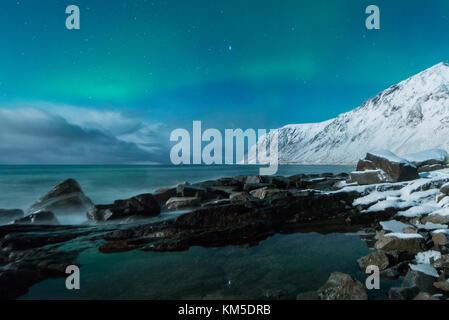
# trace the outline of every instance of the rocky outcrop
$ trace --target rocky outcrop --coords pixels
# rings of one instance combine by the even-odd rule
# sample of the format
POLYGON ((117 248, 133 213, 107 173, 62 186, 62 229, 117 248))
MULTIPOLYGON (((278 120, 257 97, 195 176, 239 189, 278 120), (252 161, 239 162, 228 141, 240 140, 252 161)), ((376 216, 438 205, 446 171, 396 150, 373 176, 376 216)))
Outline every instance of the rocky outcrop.
POLYGON ((87 218, 92 221, 100 222, 117 220, 132 217, 144 218, 147 217, 153 217, 160 214, 160 208, 159 204, 152 194, 143 194, 124 200, 116 200, 112 205, 96 205, 90 208, 87 213, 87 218))
POLYGON ((378 241, 375 244, 375 248, 387 252, 401 252, 411 254, 415 254, 424 250, 424 239, 421 235, 417 234, 401 234, 391 233, 380 237, 378 241))
POLYGON ((330 276, 326 283, 318 290, 318 295, 321 300, 367 300, 368 296, 362 284, 358 281, 352 279, 350 275, 338 272, 333 272, 330 276))
POLYGON ((0 209, 0 225, 2 224, 6 224, 18 219, 22 218, 24 215, 24 214, 23 210, 19 209, 0 209))
POLYGON ((169 199, 168 200, 165 205, 170 210, 177 210, 189 208, 193 208, 198 206, 202 203, 201 202, 200 198, 196 197, 173 197, 169 199))
MULTIPOLYGON (((351 175, 352 179, 358 179, 362 182, 369 177, 372 180, 381 180, 378 182, 396 182, 413 180, 419 178, 418 172, 416 166, 415 166, 406 160, 398 157, 389 151, 385 150, 380 150, 367 153, 364 159, 359 160, 357 165, 356 172, 351 175), (357 173, 359 172, 365 172, 365 174, 357 173)), ((364 185, 369 183, 360 183, 364 185)))
POLYGON ((387 268, 389 265, 389 260, 387 255, 382 251, 376 251, 366 256, 359 259, 358 258, 358 262, 362 272, 365 272, 368 266, 376 266, 380 269, 378 270, 383 270, 387 268))
POLYGON ((55 215, 80 214, 84 214, 93 204, 91 200, 84 194, 78 182, 72 179, 69 179, 56 186, 48 193, 32 205, 27 211, 29 213, 34 213, 38 211, 52 211, 55 215))

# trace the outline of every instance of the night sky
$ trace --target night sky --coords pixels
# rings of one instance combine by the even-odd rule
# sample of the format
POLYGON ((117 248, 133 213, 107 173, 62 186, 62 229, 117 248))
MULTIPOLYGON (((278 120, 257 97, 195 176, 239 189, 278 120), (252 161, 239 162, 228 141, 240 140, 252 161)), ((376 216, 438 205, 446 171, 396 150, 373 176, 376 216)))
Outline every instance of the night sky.
POLYGON ((163 161, 168 155, 168 136, 171 130, 178 127, 191 128, 193 120, 201 120, 204 127, 227 128, 276 128, 287 124, 323 121, 354 108, 384 89, 441 61, 449 60, 449 1, 385 0, 339 0, 225 0, 171 0, 163 1, 73 0, 67 1, 1 0, 0 8, 0 163, 142 163, 163 161), (371 4, 379 5, 381 13, 381 30, 367 30, 365 26, 365 8, 371 4), (72 4, 79 5, 81 12, 81 30, 65 29, 65 8, 72 4))

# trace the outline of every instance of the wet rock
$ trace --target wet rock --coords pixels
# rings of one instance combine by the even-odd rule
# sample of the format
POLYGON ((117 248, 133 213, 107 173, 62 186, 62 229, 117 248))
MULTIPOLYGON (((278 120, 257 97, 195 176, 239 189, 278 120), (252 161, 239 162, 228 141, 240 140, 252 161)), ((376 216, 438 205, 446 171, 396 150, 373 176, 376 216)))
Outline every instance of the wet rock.
POLYGON ((434 286, 438 289, 447 292, 449 292, 449 284, 448 280, 439 280, 441 281, 434 282, 434 286))
POLYGON ((420 290, 416 287, 391 287, 389 291, 389 299, 392 300, 411 300, 419 294, 420 290))
POLYGON ((412 270, 410 270, 406 275, 401 286, 404 287, 410 288, 415 287, 420 291, 424 291, 432 294, 436 293, 436 290, 434 286, 435 278, 433 277, 418 271, 412 270))
POLYGON ((444 232, 442 232, 434 233, 436 232, 432 233, 432 240, 434 244, 435 245, 440 246, 444 246, 449 244, 449 234, 444 232))
MULTIPOLYGON (((250 196, 251 195, 256 198, 260 199, 264 199, 269 198, 282 193, 283 192, 282 191, 278 189, 274 189, 266 187, 258 189, 257 189, 250 192, 250 196)), ((283 193, 286 193, 285 190, 283 193)))
POLYGON ((59 225, 59 222, 53 212, 49 211, 41 211, 36 213, 35 213, 14 221, 13 223, 19 225, 24 224, 45 225, 59 225))
POLYGON ((387 252, 395 251, 408 253, 413 254, 423 251, 424 245, 424 239, 421 235, 417 234, 387 234, 379 238, 375 245, 375 248, 387 252))
POLYGON ((419 178, 418 172, 416 166, 415 166, 406 160, 398 157, 391 152, 386 150, 381 150, 372 152, 366 154, 365 158, 358 162, 356 171, 377 170, 382 170, 385 174, 385 182, 394 182, 414 180, 419 178))
POLYGON ((199 206, 201 204, 201 200, 197 197, 171 197, 166 203, 167 208, 170 210, 177 210, 185 208, 191 208, 199 206))
POLYGON ((93 204, 91 200, 84 194, 78 182, 72 179, 69 179, 56 186, 48 193, 32 205, 27 211, 29 213, 34 213, 38 211, 50 211, 58 215, 77 213, 85 213, 93 204))
POLYGON ((160 207, 163 207, 168 200, 172 197, 174 197, 177 195, 177 191, 176 188, 163 188, 156 190, 156 191, 153 195, 157 202, 159 203, 160 207))
POLYGON ((111 205, 96 205, 90 208, 87 213, 87 216, 89 220, 101 222, 122 219, 132 217, 153 217, 160 214, 160 207, 156 199, 150 194, 143 194, 124 200, 117 200, 111 205))
POLYGON ((5 224, 21 218, 25 215, 24 214, 23 210, 17 209, 0 209, 0 224, 5 224))
POLYGON ((252 197, 248 192, 244 191, 240 192, 238 192, 230 195, 230 198, 231 202, 247 201, 253 199, 253 195, 252 197))
POLYGON ((349 275, 343 273, 337 272, 333 272, 330 276, 326 283, 317 291, 318 295, 321 300, 367 300, 367 294, 362 284, 358 281, 352 279, 349 275))
POLYGON ((386 254, 382 251, 376 251, 368 255, 357 260, 362 272, 365 272, 366 268, 371 265, 378 266, 379 270, 383 270, 387 268, 389 265, 389 260, 386 254))

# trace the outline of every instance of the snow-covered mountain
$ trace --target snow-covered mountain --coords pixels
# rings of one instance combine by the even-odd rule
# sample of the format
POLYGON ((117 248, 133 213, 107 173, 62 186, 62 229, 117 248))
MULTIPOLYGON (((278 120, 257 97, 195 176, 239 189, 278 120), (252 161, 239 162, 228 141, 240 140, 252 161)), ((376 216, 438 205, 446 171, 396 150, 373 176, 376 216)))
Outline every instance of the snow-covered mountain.
MULTIPOLYGON (((279 129, 279 135, 278 146, 280 163, 316 164, 354 164, 368 152, 377 149, 388 149, 400 156, 411 153, 433 148, 449 149, 449 64, 440 63, 424 71, 383 91, 354 110, 340 115, 334 119, 319 123, 288 125, 279 129)), ((266 147, 267 137, 271 140, 274 135, 267 135, 259 140, 259 148, 266 147)), ((254 159, 256 155, 255 145, 248 153, 249 159, 254 159)))

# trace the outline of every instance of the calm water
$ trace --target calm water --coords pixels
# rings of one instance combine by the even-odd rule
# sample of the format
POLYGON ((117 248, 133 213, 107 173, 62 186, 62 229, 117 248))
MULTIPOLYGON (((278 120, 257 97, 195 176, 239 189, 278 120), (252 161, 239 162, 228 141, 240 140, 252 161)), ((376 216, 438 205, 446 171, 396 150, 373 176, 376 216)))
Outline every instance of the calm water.
MULTIPOLYGON (((325 235, 310 233, 304 234, 278 235, 268 238, 257 246, 249 248, 236 246, 217 248, 192 247, 187 252, 143 252, 138 250, 119 254, 101 254, 95 246, 80 254, 78 262, 81 266, 81 291, 70 291, 65 288, 65 279, 50 279, 35 285, 22 299, 257 299, 264 298, 267 290, 283 292, 283 298, 294 299, 298 293, 315 290, 321 286, 334 270, 348 273, 364 282, 364 275, 360 273, 356 260, 370 251, 358 235, 333 234, 325 235)), ((170 166, 0 166, 0 208, 26 208, 55 185, 67 178, 74 178, 81 184, 86 194, 96 203, 109 203, 117 199, 130 197, 143 192, 152 192, 160 187, 171 186, 183 181, 195 182, 223 177, 258 174, 258 167, 250 166, 178 167, 170 166)), ((280 166, 278 174, 287 176, 300 173, 349 172, 354 167, 344 166, 291 166, 280 166)), ((384 297, 388 283, 381 292, 370 293, 374 298, 384 297)), ((80 246, 77 239, 65 246, 80 246)))
MULTIPOLYGON (((128 198, 141 193, 152 192, 159 188, 172 186, 184 181, 195 182, 223 177, 230 177, 240 175, 257 175, 259 169, 255 166, 125 166, 0 166, 0 208, 14 208, 25 209, 47 192, 57 184, 68 178, 72 178, 78 181, 86 194, 97 204, 110 203, 118 199, 128 198)), ((290 165, 280 166, 278 174, 286 176, 301 173, 317 173, 330 172, 335 173, 348 172, 354 169, 349 166, 299 166, 290 165)))
MULTIPOLYGON (((220 248, 208 248, 194 247, 185 252, 175 253, 171 252, 161 253, 134 251, 112 255, 101 254, 95 249, 90 249, 81 254, 79 258, 81 265, 81 289, 77 291, 65 290, 65 279, 46 280, 34 286, 22 299, 263 299, 267 290, 282 292, 285 299, 295 299, 298 293, 315 290, 325 283, 330 274, 335 271, 348 273, 364 282, 364 275, 360 273, 356 259, 369 253, 367 246, 357 235, 334 234, 324 235, 310 233, 308 234, 276 235, 262 242, 258 246, 247 248, 232 246, 220 248)), ((374 293, 378 297, 382 297, 383 291, 374 293)))

